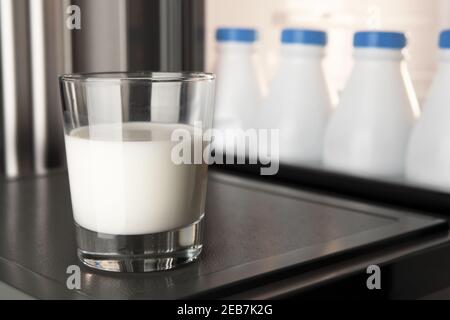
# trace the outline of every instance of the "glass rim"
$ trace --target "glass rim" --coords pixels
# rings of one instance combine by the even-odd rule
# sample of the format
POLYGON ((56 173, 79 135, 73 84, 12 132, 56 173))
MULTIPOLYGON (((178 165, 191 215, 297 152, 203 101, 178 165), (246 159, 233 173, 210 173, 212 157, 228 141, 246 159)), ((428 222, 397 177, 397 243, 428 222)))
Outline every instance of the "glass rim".
POLYGON ((81 73, 73 73, 63 74, 59 76, 59 80, 65 82, 106 82, 117 81, 121 82, 130 81, 156 83, 166 83, 189 82, 211 81, 215 79, 215 75, 213 73, 199 72, 157 72, 149 71, 127 72, 116 71, 118 72, 103 72, 81 73))

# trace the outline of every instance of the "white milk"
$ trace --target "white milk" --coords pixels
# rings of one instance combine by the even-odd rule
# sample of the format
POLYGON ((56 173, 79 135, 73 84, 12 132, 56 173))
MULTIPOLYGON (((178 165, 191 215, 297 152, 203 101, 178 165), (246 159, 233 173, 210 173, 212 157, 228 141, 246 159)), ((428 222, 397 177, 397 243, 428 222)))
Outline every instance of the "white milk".
MULTIPOLYGON (((218 43, 218 58, 215 72, 217 76, 216 85, 216 93, 214 115, 214 128, 221 130, 224 134, 225 142, 226 146, 225 151, 228 154, 233 153, 237 143, 238 138, 237 134, 230 131, 224 132, 229 129, 236 130, 245 130, 255 127, 255 116, 258 114, 262 97, 262 76, 258 63, 255 44, 257 39, 256 30, 251 29, 229 28, 222 28, 217 30, 216 39, 218 43)), ((223 153, 223 145, 215 145, 216 152, 223 153)), ((238 153, 239 157, 243 155, 238 153)))
POLYGON ((423 108, 423 112, 415 127, 412 132, 407 153, 406 168, 406 178, 412 182, 420 184, 424 186, 438 189, 446 192, 450 192, 450 127, 449 123, 450 115, 450 92, 448 87, 450 82, 450 30, 444 30, 440 36, 440 60, 439 67, 436 74, 423 108))
POLYGON ((305 29, 284 29, 282 35, 281 63, 272 83, 269 94, 261 109, 259 127, 263 128, 280 129, 280 162, 297 166, 303 163, 320 161, 322 156, 322 145, 325 128, 331 107, 328 91, 322 67, 322 60, 324 53, 324 47, 326 43, 326 34, 320 31, 305 29))
POLYGON ((413 113, 418 111, 418 105, 404 61, 401 49, 406 45, 406 38, 400 33, 396 33, 372 31, 355 33, 355 63, 346 87, 342 93, 340 102, 329 122, 325 133, 323 159, 325 166, 330 169, 360 175, 374 177, 383 177, 402 176, 404 171, 405 154, 410 132, 415 120, 413 113))
POLYGON ((180 127, 192 131, 191 126, 142 123, 135 122, 115 125, 101 125, 78 128, 65 137, 73 211, 76 223, 87 229, 101 233, 127 235, 148 234, 168 231, 192 224, 200 218, 204 212, 207 171, 207 164, 190 164, 175 165, 171 159, 172 147, 178 143, 170 140, 172 131, 180 127))
POLYGON ((258 112, 261 101, 262 94, 261 83, 262 85, 261 73, 259 70, 255 44, 257 40, 256 30, 252 29, 228 28, 222 28, 217 30, 216 39, 218 43, 218 58, 216 68, 217 81, 214 120, 214 125, 216 128, 223 129, 231 128, 236 129, 246 129, 253 126, 253 119, 258 112))

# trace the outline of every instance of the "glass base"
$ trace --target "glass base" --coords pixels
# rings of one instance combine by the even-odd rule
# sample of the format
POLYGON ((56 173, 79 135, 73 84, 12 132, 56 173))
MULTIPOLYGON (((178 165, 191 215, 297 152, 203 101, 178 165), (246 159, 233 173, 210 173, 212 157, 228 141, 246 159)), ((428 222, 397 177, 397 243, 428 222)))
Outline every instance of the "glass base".
POLYGON ((113 235, 94 232, 86 229, 76 224, 76 231, 78 247, 78 256, 82 263, 87 266, 93 268, 106 271, 119 272, 146 272, 168 270, 193 261, 197 259, 202 249, 203 215, 199 220, 188 226, 175 230, 153 234, 137 235, 113 235))

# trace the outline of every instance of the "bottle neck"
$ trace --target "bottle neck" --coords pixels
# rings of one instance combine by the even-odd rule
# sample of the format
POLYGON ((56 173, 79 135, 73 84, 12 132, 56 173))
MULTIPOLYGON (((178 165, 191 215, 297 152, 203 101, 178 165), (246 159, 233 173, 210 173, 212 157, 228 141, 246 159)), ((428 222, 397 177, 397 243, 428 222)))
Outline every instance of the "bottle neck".
POLYGON ((281 53, 283 57, 294 58, 311 58, 322 59, 324 55, 324 47, 320 46, 309 45, 301 44, 289 44, 283 43, 281 49, 281 53))
POLYGON ((354 48, 354 56, 355 60, 360 61, 364 61, 368 60, 373 61, 382 61, 401 62, 403 59, 403 54, 401 50, 395 49, 391 49, 369 48, 354 48))
POLYGON ((450 63, 450 48, 448 49, 440 49, 438 55, 440 63, 450 63))
POLYGON ((237 53, 250 54, 254 52, 255 51, 255 47, 254 43, 240 42, 228 41, 230 42, 219 42, 217 45, 218 51, 223 54, 226 53, 237 53))
POLYGON ((358 86, 362 83, 367 83, 372 81, 379 82, 391 81, 393 79, 402 80, 403 57, 400 50, 377 49, 373 48, 359 48, 354 50, 354 64, 351 75, 353 85, 358 86))

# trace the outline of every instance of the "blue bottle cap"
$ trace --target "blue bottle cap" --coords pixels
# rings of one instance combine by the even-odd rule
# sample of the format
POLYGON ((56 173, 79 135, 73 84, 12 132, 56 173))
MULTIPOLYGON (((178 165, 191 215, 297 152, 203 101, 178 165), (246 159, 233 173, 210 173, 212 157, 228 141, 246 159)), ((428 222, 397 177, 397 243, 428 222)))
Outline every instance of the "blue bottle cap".
POLYGON ((250 43, 256 41, 257 37, 257 33, 255 29, 247 28, 219 28, 216 32, 216 40, 219 42, 233 41, 238 42, 245 42, 250 43))
POLYGON ((444 49, 450 49, 450 29, 446 29, 448 30, 444 30, 440 33, 439 40, 439 48, 444 49))
POLYGON ((327 34, 324 32, 319 30, 305 29, 285 29, 282 31, 281 42, 287 44, 303 44, 321 46, 325 46, 327 43, 327 34))
POLYGON ((404 33, 398 32, 371 31, 370 31, 355 32, 353 44, 357 48, 373 48, 396 49, 401 49, 405 47, 407 42, 404 33))

